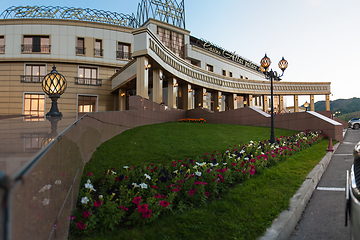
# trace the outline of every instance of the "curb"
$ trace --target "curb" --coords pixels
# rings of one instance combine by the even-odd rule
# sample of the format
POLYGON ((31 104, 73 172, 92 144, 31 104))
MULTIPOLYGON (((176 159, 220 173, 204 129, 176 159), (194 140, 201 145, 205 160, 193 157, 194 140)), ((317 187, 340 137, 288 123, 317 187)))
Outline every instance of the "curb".
POLYGON ((301 186, 290 200, 290 204, 288 209, 283 211, 273 222, 270 228, 268 228, 263 236, 258 239, 263 240, 285 240, 289 238, 291 234, 299 220, 305 208, 322 176, 330 162, 330 160, 340 144, 341 143, 337 143, 334 147, 334 152, 328 152, 322 159, 313 169, 307 176, 305 180, 301 186))

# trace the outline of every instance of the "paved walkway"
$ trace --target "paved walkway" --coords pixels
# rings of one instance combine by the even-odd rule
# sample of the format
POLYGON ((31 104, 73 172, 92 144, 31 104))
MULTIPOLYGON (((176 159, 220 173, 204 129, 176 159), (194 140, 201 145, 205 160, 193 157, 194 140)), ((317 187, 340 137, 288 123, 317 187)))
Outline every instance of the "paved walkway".
POLYGON ((330 240, 330 239, 343 240, 351 239, 350 234, 350 227, 345 227, 345 192, 346 170, 349 170, 353 162, 352 152, 356 143, 360 142, 360 130, 356 130, 348 129, 343 142, 337 149, 335 153, 332 157, 329 165, 323 175, 318 185, 306 207, 300 220, 294 230, 289 240, 319 240, 323 239, 330 240))

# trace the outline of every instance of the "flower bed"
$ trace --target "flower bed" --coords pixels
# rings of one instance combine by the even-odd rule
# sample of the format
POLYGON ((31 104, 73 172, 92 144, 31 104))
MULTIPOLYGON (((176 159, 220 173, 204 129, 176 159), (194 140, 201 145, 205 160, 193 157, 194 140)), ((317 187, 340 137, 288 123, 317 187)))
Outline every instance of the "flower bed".
POLYGON ((203 118, 196 119, 190 118, 186 118, 182 119, 179 119, 179 122, 183 122, 196 123, 206 123, 206 120, 203 118))
POLYGON ((229 187, 242 182, 263 169, 279 161, 285 160, 291 154, 308 147, 321 140, 324 136, 320 133, 313 133, 308 131, 287 137, 276 138, 276 143, 272 145, 267 141, 257 142, 252 141, 248 144, 243 146, 232 146, 224 153, 215 152, 211 153, 206 153, 202 156, 195 159, 189 159, 173 161, 168 165, 157 165, 153 164, 141 167, 125 166, 121 169, 111 169, 106 171, 100 181, 95 180, 92 173, 87 173, 86 181, 80 190, 77 210, 72 217, 71 230, 73 235, 85 235, 97 231, 108 231, 126 225, 146 224, 157 219, 161 214, 181 212, 185 210, 200 206, 211 200, 215 200, 223 195, 229 187))

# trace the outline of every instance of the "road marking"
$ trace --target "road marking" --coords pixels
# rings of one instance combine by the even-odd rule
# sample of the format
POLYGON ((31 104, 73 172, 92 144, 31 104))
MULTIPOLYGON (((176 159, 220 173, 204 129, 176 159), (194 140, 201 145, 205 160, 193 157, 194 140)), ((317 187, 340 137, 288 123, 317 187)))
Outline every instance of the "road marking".
POLYGON ((341 188, 329 187, 319 187, 315 188, 318 190, 329 191, 341 191, 345 192, 345 188, 341 188))

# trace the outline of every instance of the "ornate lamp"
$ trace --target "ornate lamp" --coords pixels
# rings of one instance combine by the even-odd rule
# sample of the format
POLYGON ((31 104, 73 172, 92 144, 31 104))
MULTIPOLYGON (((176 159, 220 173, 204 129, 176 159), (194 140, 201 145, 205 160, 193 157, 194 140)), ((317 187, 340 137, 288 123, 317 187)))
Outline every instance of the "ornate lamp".
POLYGON ((265 52, 265 56, 261 59, 260 64, 260 70, 265 74, 265 78, 271 81, 271 127, 270 142, 271 144, 275 143, 274 128, 274 119, 273 121, 274 116, 273 97, 273 81, 275 80, 280 81, 282 76, 283 76, 284 72, 288 66, 288 62, 282 57, 278 64, 279 68, 282 70, 282 74, 278 76, 277 72, 272 70, 272 68, 269 72, 268 70, 271 64, 271 60, 267 56, 265 52))
POLYGON ((309 107, 309 103, 306 101, 304 104, 305 109, 306 107, 306 112, 308 107, 309 107))
POLYGON ((55 63, 51 72, 45 76, 42 82, 42 88, 45 93, 49 96, 52 101, 52 105, 50 111, 45 115, 48 117, 55 117, 62 116, 62 113, 58 111, 57 101, 61 94, 63 94, 67 86, 67 83, 65 77, 57 72, 56 70, 55 63))

